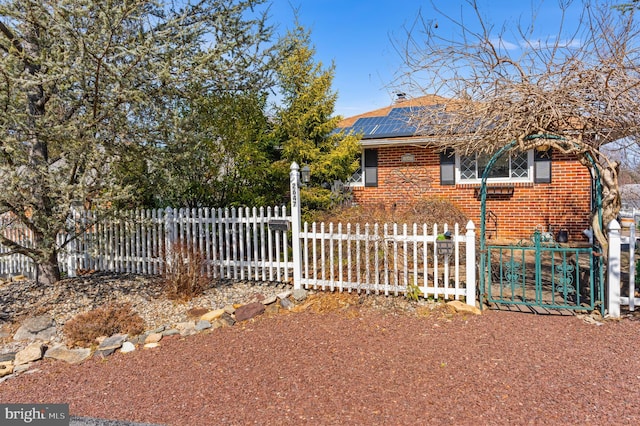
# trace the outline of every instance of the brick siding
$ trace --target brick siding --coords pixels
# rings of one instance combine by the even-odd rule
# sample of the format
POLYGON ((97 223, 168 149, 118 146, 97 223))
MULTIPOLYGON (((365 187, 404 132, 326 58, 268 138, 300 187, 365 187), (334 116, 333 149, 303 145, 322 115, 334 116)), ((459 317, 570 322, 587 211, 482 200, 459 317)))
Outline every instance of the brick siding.
MULTIPOLYGON (((491 195, 487 197, 486 209, 497 216, 497 238, 520 239, 529 238, 536 228, 546 230, 551 226, 553 230, 567 229, 571 241, 587 241, 581 231, 589 227, 591 188, 590 170, 574 158, 554 152, 552 160, 552 183, 514 183, 513 195, 491 195)), ((430 149, 414 146, 378 148, 378 187, 353 187, 354 201, 360 205, 381 205, 403 209, 420 200, 438 197, 449 200, 475 222, 478 233, 480 229, 480 202, 476 195, 480 188, 479 184, 440 185, 440 173, 439 154, 430 149), (401 157, 406 154, 413 154, 415 162, 401 162, 401 157)), ((487 231, 494 226, 487 222, 487 231)), ((489 238, 495 236, 493 232, 488 233, 489 238)))

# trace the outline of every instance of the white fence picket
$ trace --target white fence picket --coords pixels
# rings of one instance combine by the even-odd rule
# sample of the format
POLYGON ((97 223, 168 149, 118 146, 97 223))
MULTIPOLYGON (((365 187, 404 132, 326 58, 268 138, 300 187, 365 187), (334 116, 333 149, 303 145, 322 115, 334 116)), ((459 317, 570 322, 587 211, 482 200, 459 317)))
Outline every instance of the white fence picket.
MULTIPOLYGON (((114 219, 101 219, 97 212, 79 212, 73 217, 78 225, 68 228, 85 230, 77 240, 65 244, 65 235, 60 236, 61 245, 67 244, 60 253, 61 267, 66 274, 78 269, 149 274, 160 274, 175 261, 176 250, 195 250, 206 260, 202 271, 215 279, 222 279, 291 282, 294 277, 290 235, 286 228, 269 224, 291 220, 285 207, 252 208, 139 210, 125 213, 114 219)), ((428 225, 349 224, 317 223, 302 223, 299 238, 301 245, 300 285, 306 288, 355 292, 401 295, 418 288, 425 297, 457 299, 471 296, 467 290, 476 286, 461 281, 461 268, 467 271, 462 277, 475 279, 475 273, 468 270, 475 267, 475 251, 468 246, 475 245, 475 233, 460 234, 458 225, 453 226, 453 252, 444 254, 438 251, 438 234, 449 229, 447 225, 434 225, 430 235, 428 225)), ((0 271, 4 274, 26 273, 33 274, 34 266, 27 257, 13 254, 0 257, 0 271)), ((3 217, 4 231, 8 237, 29 241, 31 234, 23 227, 9 223, 3 217)), ((7 247, 0 247, 0 253, 7 253, 7 247)))

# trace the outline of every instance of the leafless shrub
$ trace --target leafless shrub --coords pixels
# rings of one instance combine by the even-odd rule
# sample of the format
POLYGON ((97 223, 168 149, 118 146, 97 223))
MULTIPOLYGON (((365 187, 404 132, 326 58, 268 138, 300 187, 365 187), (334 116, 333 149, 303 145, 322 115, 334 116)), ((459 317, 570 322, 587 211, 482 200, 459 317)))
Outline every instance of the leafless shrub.
POLYGON ((203 254, 194 247, 179 243, 174 243, 169 252, 165 253, 164 288, 167 297, 174 300, 178 300, 187 301, 202 294, 210 284, 210 280, 206 274, 206 260, 203 254))

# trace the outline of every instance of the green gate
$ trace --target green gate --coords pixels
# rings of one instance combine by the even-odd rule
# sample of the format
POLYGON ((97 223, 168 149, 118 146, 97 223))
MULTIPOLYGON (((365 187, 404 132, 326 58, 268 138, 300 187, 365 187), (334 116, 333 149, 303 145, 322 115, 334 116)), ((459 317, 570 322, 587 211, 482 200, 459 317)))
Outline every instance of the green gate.
MULTIPOLYGON (((480 192, 481 204, 480 259, 480 284, 481 298, 492 307, 548 313, 572 311, 592 311, 599 308, 602 312, 604 288, 601 249, 595 240, 593 244, 572 247, 567 244, 559 244, 554 241, 552 234, 535 230, 529 239, 510 245, 491 244, 486 238, 486 182, 492 167, 499 158, 517 145, 515 140, 494 154, 483 173, 480 192)), ((602 223, 601 186, 599 174, 594 162, 590 156, 592 183, 592 212, 596 212, 602 223)), ((557 139, 561 138, 548 135, 540 135, 535 138, 557 139)))

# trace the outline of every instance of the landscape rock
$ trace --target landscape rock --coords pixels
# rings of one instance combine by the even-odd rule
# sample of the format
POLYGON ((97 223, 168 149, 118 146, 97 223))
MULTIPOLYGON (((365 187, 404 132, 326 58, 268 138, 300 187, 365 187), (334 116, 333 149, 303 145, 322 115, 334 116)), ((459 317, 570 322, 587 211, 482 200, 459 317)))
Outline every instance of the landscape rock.
POLYGON ((283 308, 288 310, 293 308, 294 304, 289 298, 284 298, 280 300, 280 304, 282 307, 283 308))
POLYGON ((160 341, 163 338, 163 334, 161 333, 150 333, 144 340, 144 344, 152 343, 156 343, 160 341))
POLYGON ((17 341, 24 340, 34 340, 49 341, 56 337, 56 329, 54 319, 47 315, 46 315, 25 319, 14 335, 13 339, 17 341))
POLYGON ((0 354, 0 363, 7 362, 13 362, 13 361, 15 358, 16 353, 14 352, 7 352, 9 353, 0 354))
POLYGON ((228 327, 233 326, 236 322, 232 316, 226 313, 217 320, 212 323, 212 327, 215 329, 223 327, 228 327))
POLYGON ((287 299, 293 293, 290 291, 284 291, 286 292, 282 292, 276 295, 278 299, 283 300, 283 299, 287 299))
POLYGON ((446 303, 446 305, 454 308, 457 313, 466 313, 476 315, 482 315, 480 309, 474 306, 468 305, 458 300, 454 300, 446 303))
POLYGON ((180 334, 180 330, 178 330, 174 328, 169 328, 171 329, 167 329, 161 333, 165 337, 169 336, 178 335, 180 334))
POLYGON ((192 321, 187 321, 185 322, 181 322, 175 325, 175 328, 180 331, 179 332, 181 336, 188 336, 192 335, 196 333, 195 327, 195 323, 192 321))
POLYGON ((232 305, 226 305, 223 309, 227 314, 232 315, 235 313, 235 307, 232 305))
POLYGON ((57 345, 45 351, 44 358, 50 358, 64 361, 68 363, 75 364, 79 363, 87 359, 91 356, 91 350, 88 348, 83 348, 69 349, 63 345, 57 345))
POLYGON ((129 353, 135 351, 136 347, 132 342, 128 341, 125 341, 120 349, 120 352, 125 353, 129 353))
POLYGON ((143 346, 144 349, 150 349, 155 348, 160 346, 161 345, 157 342, 151 342, 153 343, 148 343, 143 346))
POLYGON ((28 370, 33 366, 33 362, 29 362, 29 363, 19 365, 15 365, 14 363, 13 373, 17 375, 18 374, 22 373, 28 370))
POLYGON ((14 369, 13 362, 11 361, 3 361, 5 362, 0 362, 0 377, 3 377, 13 373, 14 369))
POLYGON ((117 334, 107 338, 102 341, 96 350, 95 355, 99 356, 104 357, 108 356, 112 354, 118 349, 120 349, 122 345, 126 340, 128 336, 127 334, 117 334))
POLYGON ((219 318, 225 313, 225 309, 215 309, 217 310, 210 311, 201 316, 200 319, 202 320, 211 322, 219 318))
POLYGON ((198 332, 208 329, 212 327, 211 322, 204 320, 199 320, 195 325, 195 330, 198 332))
POLYGON ((273 295, 273 296, 268 297, 263 300, 262 303, 263 304, 266 306, 270 305, 276 302, 277 300, 277 296, 273 295))
POLYGON ((244 321, 255 317, 263 313, 265 309, 265 305, 260 302, 254 302, 242 306, 236 309, 235 315, 236 321, 244 321))
POLYGON ((294 289, 292 293, 292 297, 294 298, 296 302, 300 302, 304 301, 307 297, 308 296, 308 292, 306 290, 302 289, 294 289))
POLYGON ((17 366, 25 364, 42 359, 44 346, 40 342, 36 342, 30 344, 24 349, 16 353, 15 358, 13 364, 17 366))

